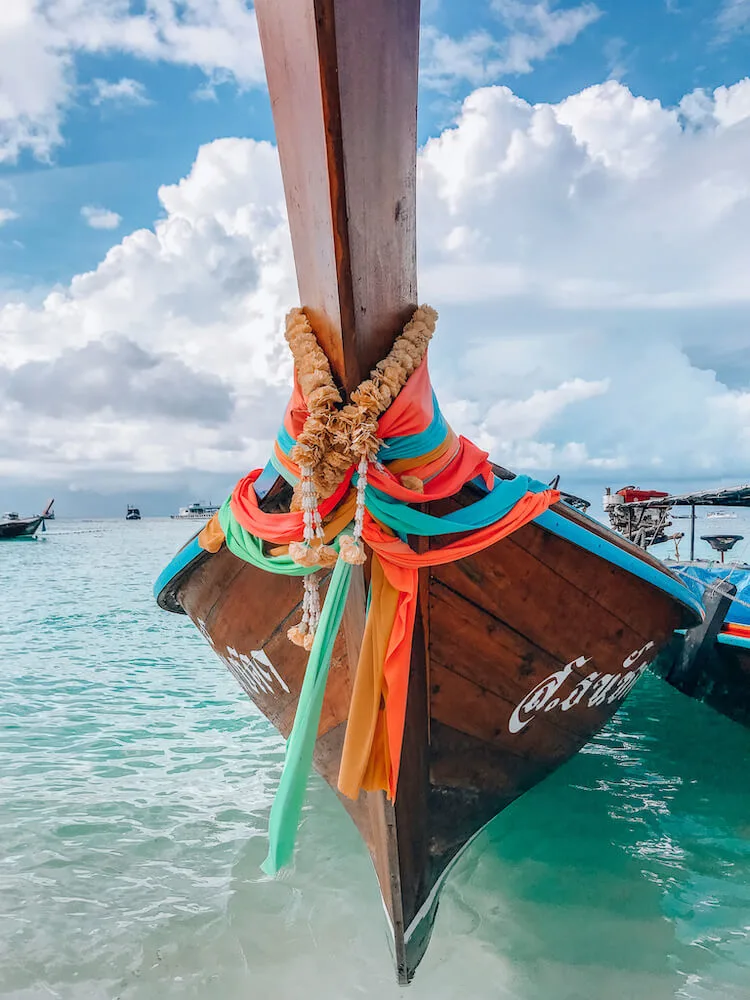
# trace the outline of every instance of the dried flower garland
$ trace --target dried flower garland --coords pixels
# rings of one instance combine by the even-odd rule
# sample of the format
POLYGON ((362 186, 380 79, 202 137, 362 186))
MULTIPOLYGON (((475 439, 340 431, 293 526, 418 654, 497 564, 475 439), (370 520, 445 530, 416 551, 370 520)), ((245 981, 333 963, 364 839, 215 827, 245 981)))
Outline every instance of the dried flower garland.
MULTIPOLYGON (((290 456, 300 469, 300 481, 295 491, 292 509, 303 510, 304 538, 289 545, 289 556, 302 566, 332 566, 338 557, 334 548, 324 544, 322 523, 318 507, 319 500, 331 496, 353 464, 358 466, 357 497, 353 535, 341 535, 339 546, 341 559, 352 564, 361 564, 367 559, 361 540, 363 526, 368 464, 375 459, 381 445, 377 435, 379 419, 396 398, 411 374, 421 363, 436 327, 437 313, 427 305, 416 310, 388 354, 350 395, 351 402, 342 406, 342 397, 334 382, 328 359, 320 347, 303 309, 294 309, 287 315, 285 336, 292 352, 300 386, 308 407, 308 416, 290 456)), ((305 581, 302 621, 288 630, 288 637, 296 643, 310 650, 320 614, 320 606, 317 583, 311 575, 305 581)))

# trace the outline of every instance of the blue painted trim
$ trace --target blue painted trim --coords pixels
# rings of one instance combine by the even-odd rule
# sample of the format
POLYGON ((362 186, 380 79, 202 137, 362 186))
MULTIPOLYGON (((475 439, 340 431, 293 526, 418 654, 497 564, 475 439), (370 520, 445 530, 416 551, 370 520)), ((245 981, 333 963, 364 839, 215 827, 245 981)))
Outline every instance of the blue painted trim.
POLYGON ((157 599, 176 575, 186 568, 193 561, 205 552, 199 545, 197 535, 187 543, 182 549, 178 551, 158 577, 153 588, 154 595, 157 599))
POLYGON ((702 604, 683 583, 673 576, 659 569, 582 526, 559 515, 548 509, 534 519, 535 523, 554 534, 565 539, 640 578, 679 601, 684 605, 698 614, 701 621, 705 619, 705 612, 702 604))
POLYGON ((745 649, 750 651, 750 638, 736 636, 720 632, 717 637, 717 640, 720 644, 729 645, 745 649))

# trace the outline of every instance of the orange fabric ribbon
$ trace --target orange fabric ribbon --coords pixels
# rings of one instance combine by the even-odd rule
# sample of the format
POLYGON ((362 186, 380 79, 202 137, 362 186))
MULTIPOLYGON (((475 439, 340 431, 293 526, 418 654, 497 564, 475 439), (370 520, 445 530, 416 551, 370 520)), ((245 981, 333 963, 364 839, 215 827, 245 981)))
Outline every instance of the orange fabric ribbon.
MULTIPOLYGON (((287 544, 303 537, 304 523, 302 511, 283 513, 266 513, 261 510, 253 485, 263 470, 256 469, 238 483, 233 492, 230 503, 232 513, 240 525, 257 537, 279 544, 287 544)), ((323 519, 330 514, 347 493, 354 469, 351 469, 333 494, 319 504, 320 515, 323 519)))
POLYGON ((472 555, 506 537, 539 515, 560 498, 558 490, 547 490, 539 493, 527 493, 503 519, 439 548, 418 553, 400 539, 389 533, 369 515, 365 515, 363 538, 376 554, 372 564, 373 586, 376 579, 376 565, 380 565, 385 580, 395 595, 395 611, 392 596, 382 582, 378 581, 379 601, 373 591, 352 698, 339 776, 339 791, 351 798, 356 798, 360 788, 385 788, 392 800, 396 793, 406 712, 412 639, 417 606, 419 568, 449 563, 472 555), (382 670, 376 667, 382 654, 382 670))

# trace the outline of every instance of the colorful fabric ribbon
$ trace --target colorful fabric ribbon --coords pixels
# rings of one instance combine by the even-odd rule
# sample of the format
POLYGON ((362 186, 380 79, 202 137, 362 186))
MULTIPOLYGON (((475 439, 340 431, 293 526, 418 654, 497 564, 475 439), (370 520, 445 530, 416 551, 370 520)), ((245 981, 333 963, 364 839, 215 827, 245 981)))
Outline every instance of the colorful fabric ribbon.
MULTIPOLYGON (((558 492, 524 476, 502 481, 494 477, 486 454, 465 438, 456 436, 443 417, 431 385, 425 357, 377 425, 383 443, 367 474, 363 538, 372 551, 370 600, 349 713, 338 782, 341 793, 355 799, 361 790, 384 790, 395 799, 405 722, 412 642, 417 606, 419 569, 466 558, 499 541, 539 515, 560 498, 558 492), (471 481, 482 487, 478 501, 439 517, 411 506, 454 497, 471 481), (457 534, 458 540, 417 554, 407 543, 408 536, 436 537, 457 534)), ((346 601, 353 567, 339 558, 335 563, 312 648, 289 741, 280 786, 271 812, 269 854, 263 869, 272 874, 291 859, 308 774, 310 770, 332 648, 346 601)), ((285 546, 304 537, 303 512, 267 513, 262 510, 254 486, 262 471, 257 469, 239 482, 230 498, 198 537, 201 546, 215 552, 223 539, 233 554, 268 572, 304 575, 317 569, 297 565, 281 548, 266 554, 264 542, 285 546)), ((289 458, 308 413, 297 380, 273 451, 272 466, 293 486, 299 480, 299 470, 289 458)), ((318 504, 327 543, 334 543, 352 521, 357 473, 352 466, 333 495, 318 504)))

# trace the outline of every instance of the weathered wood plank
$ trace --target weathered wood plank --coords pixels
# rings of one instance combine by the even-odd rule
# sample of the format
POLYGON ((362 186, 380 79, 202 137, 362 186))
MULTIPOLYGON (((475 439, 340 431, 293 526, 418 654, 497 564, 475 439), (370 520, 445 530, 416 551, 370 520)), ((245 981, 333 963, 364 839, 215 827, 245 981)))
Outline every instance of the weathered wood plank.
POLYGON ((300 297, 340 383, 350 391, 386 353, 416 304, 416 137, 419 0, 284 0, 256 0, 256 8, 282 168, 300 297))

